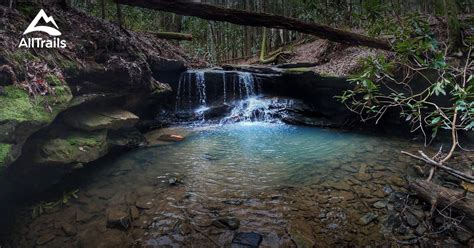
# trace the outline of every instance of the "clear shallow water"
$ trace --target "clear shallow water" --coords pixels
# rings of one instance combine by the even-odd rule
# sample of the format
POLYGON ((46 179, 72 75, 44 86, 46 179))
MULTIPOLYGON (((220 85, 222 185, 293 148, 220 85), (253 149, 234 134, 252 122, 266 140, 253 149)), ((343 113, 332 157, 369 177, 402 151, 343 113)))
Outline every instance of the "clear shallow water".
POLYGON ((136 242, 152 246, 164 245, 205 247, 229 245, 235 233, 245 231, 257 232, 263 236, 262 247, 291 246, 316 242, 322 246, 332 244, 386 244, 389 240, 383 230, 386 209, 371 208, 372 204, 378 201, 387 201, 391 191, 403 191, 404 178, 411 170, 410 159, 400 155, 400 150, 411 150, 417 146, 395 139, 314 128, 255 122, 243 122, 234 124, 177 129, 168 131, 175 134, 185 134, 186 139, 181 142, 154 146, 125 154, 90 175, 90 182, 80 188, 78 199, 70 202, 67 207, 43 215, 29 223, 21 225, 19 233, 27 237, 19 243, 26 246, 46 240, 50 247, 73 244, 94 247, 104 244, 125 247, 136 242), (124 231, 111 227, 107 228, 108 215, 114 211, 130 212, 136 205, 139 210, 139 218, 133 222, 133 230, 124 231), (241 222, 237 230, 230 230, 214 223, 221 218, 236 218, 241 222), (369 212, 375 212, 380 216, 378 220, 367 225, 360 225, 360 217, 369 212), (63 223, 71 224, 77 231, 73 234, 65 234, 63 223), (181 183, 175 186, 169 186, 169 179, 177 178, 181 183))

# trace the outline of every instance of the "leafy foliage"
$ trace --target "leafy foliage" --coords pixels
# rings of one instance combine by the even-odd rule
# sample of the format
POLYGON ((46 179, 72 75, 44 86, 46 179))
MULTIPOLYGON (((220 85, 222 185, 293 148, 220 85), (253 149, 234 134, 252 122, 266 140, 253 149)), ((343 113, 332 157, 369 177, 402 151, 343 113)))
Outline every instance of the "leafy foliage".
POLYGON ((379 121, 389 108, 399 108, 404 119, 412 124, 413 131, 419 130, 426 134, 425 127, 431 127, 431 138, 435 137, 440 129, 473 131, 474 127, 474 89, 472 53, 472 43, 465 43, 464 56, 457 65, 447 58, 447 46, 438 42, 434 37, 427 22, 417 16, 410 16, 403 20, 404 24, 394 28, 396 36, 394 44, 395 55, 389 59, 383 56, 369 58, 364 61, 362 71, 350 78, 350 82, 355 85, 354 89, 345 92, 339 99, 355 112, 361 115, 363 120, 375 119, 379 121), (448 103, 440 105, 441 99, 447 99, 448 103))

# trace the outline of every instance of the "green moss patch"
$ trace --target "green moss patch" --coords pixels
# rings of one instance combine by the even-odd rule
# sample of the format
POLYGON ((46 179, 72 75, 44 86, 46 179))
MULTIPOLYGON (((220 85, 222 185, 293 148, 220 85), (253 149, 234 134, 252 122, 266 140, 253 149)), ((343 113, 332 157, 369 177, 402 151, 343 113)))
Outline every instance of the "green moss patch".
POLYGON ((55 87, 56 95, 54 96, 38 96, 37 99, 30 99, 26 91, 14 86, 8 86, 4 87, 5 95, 0 96, 0 106, 2 106, 0 113, 0 120, 11 120, 20 122, 29 121, 50 122, 62 108, 62 107, 73 98, 69 87, 63 85, 61 86, 55 87), (57 104, 52 106, 53 112, 48 112, 45 106, 45 100, 50 104, 57 104), (62 106, 58 106, 60 103, 62 106))
POLYGON ((39 144, 39 151, 35 157, 35 161, 39 163, 52 164, 65 164, 84 163, 88 163, 97 159, 106 154, 108 150, 106 139, 106 130, 101 131, 91 132, 69 132, 64 136, 44 141, 39 144))
POLYGON ((31 120, 43 121, 47 121, 51 119, 50 115, 43 106, 39 106, 33 103, 30 99, 26 91, 23 90, 14 86, 7 86, 3 88, 6 95, 0 96, 0 106, 2 106, 0 113, 0 120, 14 120, 20 122, 31 120))
POLYGON ((311 72, 312 70, 312 68, 306 67, 302 67, 298 68, 291 68, 285 69, 284 68, 283 73, 290 74, 300 74, 308 72, 311 72))
POLYGON ((11 151, 12 147, 12 145, 10 144, 0 143, 0 170, 2 170, 2 165, 4 164, 8 157, 11 151))

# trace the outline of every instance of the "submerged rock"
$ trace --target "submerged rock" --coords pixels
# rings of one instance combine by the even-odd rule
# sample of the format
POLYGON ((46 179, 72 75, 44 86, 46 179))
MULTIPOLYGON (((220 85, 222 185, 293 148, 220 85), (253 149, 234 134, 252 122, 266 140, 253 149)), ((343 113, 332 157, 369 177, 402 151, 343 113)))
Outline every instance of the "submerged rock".
POLYGON ((412 214, 408 212, 406 212, 404 217, 405 221, 409 226, 414 227, 418 226, 419 224, 419 222, 416 217, 412 214))
POLYGON ((378 201, 374 203, 373 206, 378 209, 381 209, 386 207, 387 205, 388 204, 384 201, 378 201))
POLYGON ((136 201, 136 207, 138 207, 140 209, 151 209, 153 206, 153 202, 147 198, 141 198, 136 201))
POLYGON ((370 212, 366 214, 360 218, 360 221, 361 225, 367 225, 369 224, 378 218, 378 215, 377 214, 373 212, 370 212))
POLYGON ((108 210, 107 217, 107 225, 108 227, 124 229, 128 229, 130 226, 130 219, 129 215, 125 212, 120 210, 114 209, 110 210, 108 210))
POLYGON ((258 248, 263 239, 261 235, 253 232, 244 232, 240 233, 236 233, 232 241, 232 246, 230 247, 241 247, 258 248))
POLYGON ((420 236, 424 235, 427 230, 427 228, 423 225, 419 225, 415 230, 415 234, 419 236, 420 236))
POLYGON ((213 221, 213 225, 219 228, 226 228, 230 230, 235 230, 239 228, 240 224, 240 223, 239 219, 231 217, 227 218, 221 218, 217 220, 213 221))

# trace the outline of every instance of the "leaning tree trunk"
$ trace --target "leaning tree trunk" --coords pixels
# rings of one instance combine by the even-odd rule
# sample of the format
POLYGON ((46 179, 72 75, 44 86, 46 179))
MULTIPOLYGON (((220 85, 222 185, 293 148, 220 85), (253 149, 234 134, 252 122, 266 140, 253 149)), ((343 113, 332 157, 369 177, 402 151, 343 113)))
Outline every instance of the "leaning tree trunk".
POLYGON ((409 182, 409 188, 416 192, 418 196, 440 209, 451 207, 457 212, 464 215, 470 219, 474 221, 474 199, 464 196, 464 194, 458 192, 438 185, 428 181, 419 179, 409 182))
POLYGON ((308 34, 332 41, 352 45, 358 45, 387 50, 391 50, 391 46, 388 41, 379 39, 372 38, 367 36, 338 29, 333 28, 329 26, 301 21, 297 19, 263 13, 258 13, 242 10, 225 8, 207 4, 195 3, 184 0, 115 0, 116 3, 165 11, 187 16, 193 16, 205 19, 217 21, 222 21, 247 26, 261 26, 269 28, 286 29, 308 34))

